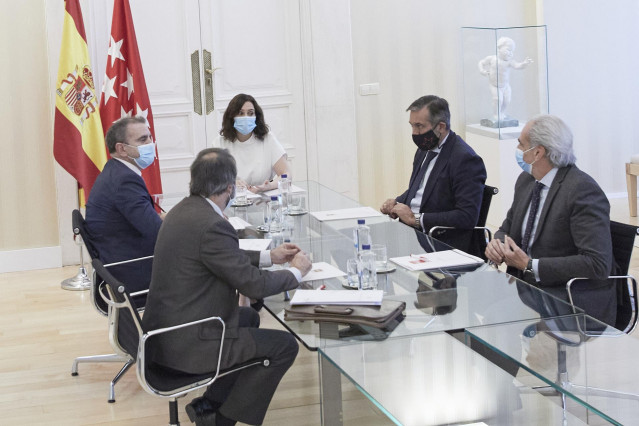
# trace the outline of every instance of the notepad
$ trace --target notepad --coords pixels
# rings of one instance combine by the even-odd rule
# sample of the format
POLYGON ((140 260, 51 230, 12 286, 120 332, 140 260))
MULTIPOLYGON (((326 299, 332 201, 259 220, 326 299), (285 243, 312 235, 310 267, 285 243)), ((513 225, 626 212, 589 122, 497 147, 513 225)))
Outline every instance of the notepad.
POLYGON ((484 263, 482 259, 456 249, 448 250, 430 253, 414 254, 407 256, 391 258, 389 260, 405 268, 413 271, 444 268, 449 268, 479 264, 484 263))
POLYGON ((259 251, 266 250, 269 246, 272 240, 270 239, 258 239, 252 238, 254 239, 239 239, 239 248, 244 250, 259 251))
POLYGON ((229 217, 228 220, 231 224, 235 230, 240 230, 244 229, 248 226, 251 226, 251 224, 238 217, 229 217))
MULTIPOLYGON (((290 191, 288 192, 292 193, 305 192, 306 190, 295 185, 291 184, 290 191)), ((265 191, 263 194, 268 197, 275 195, 277 195, 276 196, 280 194, 280 190, 278 189, 272 189, 274 190, 265 191)))
POLYGON ((297 289, 289 304, 294 305, 368 305, 372 306, 381 305, 383 297, 383 290, 364 290, 360 291, 344 290, 307 290, 297 289))
POLYGON ((325 262, 312 263, 312 267, 308 274, 307 274, 302 278, 302 282, 326 279, 338 277, 347 275, 344 272, 330 264, 325 262))
POLYGON ((320 221, 324 221, 348 219, 354 219, 370 217, 383 216, 380 212, 370 207, 357 207, 355 208, 351 208, 325 211, 311 212, 311 215, 320 221))

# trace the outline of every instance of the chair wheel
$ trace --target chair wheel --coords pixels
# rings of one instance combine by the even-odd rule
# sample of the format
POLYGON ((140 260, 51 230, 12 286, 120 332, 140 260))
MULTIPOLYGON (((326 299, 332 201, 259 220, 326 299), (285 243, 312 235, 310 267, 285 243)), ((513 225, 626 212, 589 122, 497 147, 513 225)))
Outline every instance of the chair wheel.
POLYGON ((535 324, 533 324, 526 327, 523 332, 523 336, 530 338, 533 338, 537 333, 537 325, 535 324))
POLYGON ((115 399, 110 399, 109 398, 108 403, 115 403, 116 402, 115 399))
POLYGON ((80 374, 77 372, 72 372, 71 375, 73 376, 77 376, 80 374))

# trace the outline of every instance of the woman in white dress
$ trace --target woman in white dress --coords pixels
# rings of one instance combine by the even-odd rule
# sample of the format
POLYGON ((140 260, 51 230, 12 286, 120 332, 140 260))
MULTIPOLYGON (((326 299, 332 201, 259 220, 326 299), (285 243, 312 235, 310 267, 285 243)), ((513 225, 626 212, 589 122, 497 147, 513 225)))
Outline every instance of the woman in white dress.
POLYGON ((226 148, 235 158, 237 165, 237 185, 243 185, 254 193, 261 192, 277 188, 277 183, 281 174, 287 174, 290 180, 286 151, 265 123, 263 111, 252 96, 245 94, 238 94, 230 102, 223 116, 222 127, 217 143, 219 147, 226 148))

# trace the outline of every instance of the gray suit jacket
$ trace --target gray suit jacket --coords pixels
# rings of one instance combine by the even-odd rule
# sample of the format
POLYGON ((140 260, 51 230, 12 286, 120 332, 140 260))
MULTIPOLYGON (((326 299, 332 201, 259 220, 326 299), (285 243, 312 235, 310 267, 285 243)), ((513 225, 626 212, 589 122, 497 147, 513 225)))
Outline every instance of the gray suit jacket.
MULTIPOLYGON (((616 301, 615 290, 605 279, 611 271, 613 261, 609 217, 610 207, 607 198, 596 182, 588 175, 573 165, 559 169, 545 200, 530 252, 531 258, 538 259, 540 282, 536 282, 534 277, 529 274, 523 276, 520 270, 509 268, 508 272, 565 299, 567 295, 565 291, 565 283, 572 278, 581 277, 592 279, 586 284, 580 284, 574 303, 585 309, 587 313, 606 321, 610 320, 616 311, 616 301)), ((503 240, 505 234, 509 235, 517 244, 521 245, 523 220, 530 202, 535 179, 528 173, 522 172, 516 183, 513 203, 503 223, 495 237, 503 240)))
MULTIPOLYGON (((248 331, 238 326, 238 292, 252 298, 261 298, 298 287, 298 283, 293 274, 286 270, 271 272, 261 270, 256 266, 259 262, 259 252, 250 252, 239 249, 237 234, 229 222, 217 214, 209 203, 202 197, 191 196, 183 200, 168 213, 161 227, 156 244, 151 285, 143 318, 144 325, 150 330, 218 315, 225 321, 227 342, 224 346, 223 368, 251 358, 255 345, 248 331)), ((187 372, 198 373, 214 370, 220 343, 221 329, 217 321, 158 336, 150 344, 154 353, 153 360, 165 366, 187 372)))

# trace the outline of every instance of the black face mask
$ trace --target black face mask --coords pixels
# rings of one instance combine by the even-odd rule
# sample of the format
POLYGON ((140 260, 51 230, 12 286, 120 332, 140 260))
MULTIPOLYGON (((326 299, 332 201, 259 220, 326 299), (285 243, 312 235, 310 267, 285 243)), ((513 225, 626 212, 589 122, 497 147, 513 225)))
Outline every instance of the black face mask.
POLYGON ((413 141, 420 150, 425 151, 431 150, 437 146, 439 142, 439 137, 435 133, 433 129, 432 129, 425 133, 416 135, 412 135, 413 141))

